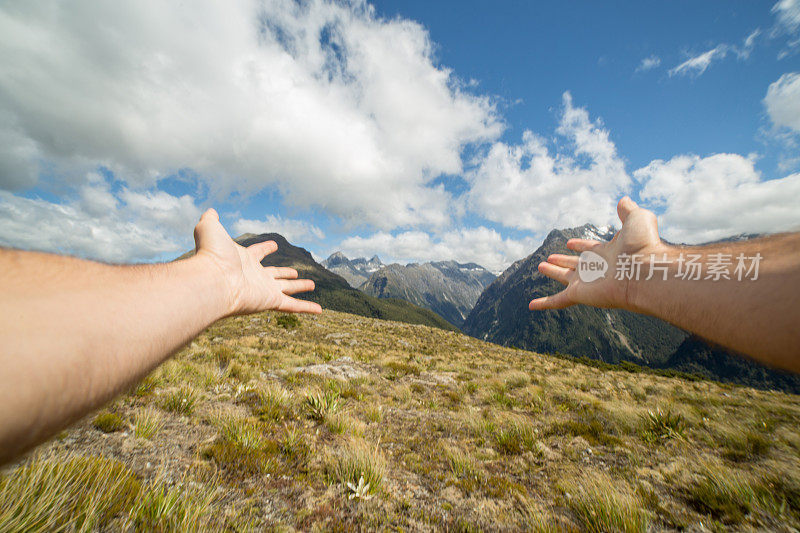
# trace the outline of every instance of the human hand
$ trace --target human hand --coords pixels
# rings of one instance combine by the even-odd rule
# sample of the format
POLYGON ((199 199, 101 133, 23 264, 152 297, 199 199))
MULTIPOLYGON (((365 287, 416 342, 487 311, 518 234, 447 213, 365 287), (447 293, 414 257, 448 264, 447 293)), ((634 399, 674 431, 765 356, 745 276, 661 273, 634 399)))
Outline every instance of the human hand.
POLYGON ((610 242, 581 239, 570 239, 567 243, 568 248, 577 252, 591 251, 601 256, 609 264, 605 277, 591 282, 582 282, 577 271, 580 256, 557 254, 550 255, 546 262, 539 263, 538 272, 565 285, 565 289, 556 294, 535 299, 529 303, 529 310, 561 309, 576 304, 583 304, 607 308, 631 308, 631 300, 629 290, 630 280, 625 279, 621 280, 615 279, 615 267, 618 257, 622 254, 640 254, 648 258, 651 253, 659 256, 666 252, 666 246, 660 240, 655 214, 639 206, 627 196, 620 200, 617 206, 618 215, 622 223, 622 228, 610 242))
POLYGON ((290 295, 314 290, 315 285, 312 280, 297 279, 298 273, 295 269, 286 267, 264 267, 261 262, 265 256, 276 251, 278 247, 274 241, 267 241, 255 244, 246 248, 233 241, 219 221, 219 217, 215 209, 209 209, 202 216, 194 231, 196 246, 196 256, 219 269, 220 277, 225 286, 227 306, 226 315, 248 314, 266 310, 306 313, 320 313, 322 310, 319 304, 293 298, 290 295))

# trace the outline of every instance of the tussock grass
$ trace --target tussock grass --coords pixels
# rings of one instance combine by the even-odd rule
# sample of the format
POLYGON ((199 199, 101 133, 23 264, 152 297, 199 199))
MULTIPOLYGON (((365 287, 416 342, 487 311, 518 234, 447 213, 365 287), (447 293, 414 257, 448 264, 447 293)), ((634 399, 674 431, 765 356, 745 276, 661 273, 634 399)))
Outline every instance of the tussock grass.
POLYGON ((526 450, 531 451, 538 451, 539 449, 537 445, 538 441, 536 432, 532 425, 529 421, 515 417, 510 417, 496 423, 492 422, 487 423, 486 427, 492 442, 492 446, 500 453, 508 455, 519 454, 526 450))
POLYGON ((105 433, 111 433, 124 429, 127 425, 123 419, 118 414, 108 411, 104 411, 97 414, 91 423, 97 429, 105 433))
POLYGON ((134 503, 140 488, 140 483, 132 471, 118 461, 96 456, 82 456, 52 457, 35 457, 11 473, 0 478, 0 531, 79 531, 91 531, 106 527, 114 517, 128 511, 134 503))
POLYGON ((191 415, 194 411, 196 405, 200 398, 199 394, 194 388, 185 386, 166 394, 161 398, 160 405, 164 410, 178 414, 185 415, 191 415))
POLYGON ((357 486, 362 475, 365 483, 369 484, 369 493, 374 494, 380 489, 387 472, 387 464, 379 448, 361 440, 351 440, 346 442, 339 448, 329 453, 325 459, 325 473, 329 481, 346 487, 349 482, 357 486))
POLYGON ((772 442, 766 436, 759 432, 749 429, 736 429, 724 433, 721 440, 722 448, 720 453, 725 458, 732 461, 740 462, 759 458, 766 455, 772 446, 772 442))
POLYGON ((128 523, 137 531, 170 532, 199 532, 208 530, 213 513, 212 504, 216 492, 198 486, 185 483, 170 487, 160 479, 143 491, 129 512, 128 523))
POLYGON ((324 417, 324 425, 331 433, 338 434, 344 434, 348 433, 357 436, 363 436, 365 429, 365 424, 346 413, 340 412, 335 412, 333 413, 326 413, 324 417))
POLYGON ((203 451, 203 456, 214 460, 220 465, 245 475, 269 472, 274 471, 277 465, 275 456, 278 450, 278 445, 273 441, 266 438, 259 423, 254 420, 228 415, 221 415, 214 422, 220 432, 219 438, 203 451))
POLYGON ((304 402, 305 410, 308 417, 318 422, 323 422, 327 416, 335 413, 339 410, 341 403, 339 393, 333 390, 329 389, 325 391, 317 393, 306 393, 304 402))
POLYGON ((273 421, 278 422, 293 416, 294 410, 294 401, 292 395, 285 389, 279 385, 275 384, 269 384, 269 385, 245 391, 237 397, 237 401, 248 405, 253 413, 263 421, 273 421))
POLYGON ((649 523, 649 518, 639 498, 623 487, 623 482, 613 480, 606 475, 598 472, 590 475, 586 475, 563 486, 567 507, 576 515, 585 531, 596 533, 614 532, 635 533, 642 533, 647 530, 649 523))
POLYGON ((655 411, 648 411, 641 416, 641 434, 643 439, 648 442, 656 442, 674 438, 685 438, 685 434, 688 427, 688 423, 683 415, 679 413, 674 413, 670 410, 664 411, 658 409, 655 411))
POLYGON ((134 435, 139 438, 150 439, 163 427, 164 423, 162 414, 156 410, 148 407, 137 410, 132 421, 134 435))

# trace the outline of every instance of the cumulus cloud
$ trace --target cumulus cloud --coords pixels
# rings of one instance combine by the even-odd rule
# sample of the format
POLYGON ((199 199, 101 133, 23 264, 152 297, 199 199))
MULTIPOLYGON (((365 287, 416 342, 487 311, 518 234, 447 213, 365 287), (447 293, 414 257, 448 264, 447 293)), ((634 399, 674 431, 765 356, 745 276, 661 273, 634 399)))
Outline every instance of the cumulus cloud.
POLYGON ((340 246, 341 251, 350 257, 369 256, 377 254, 386 262, 398 262, 402 263, 444 260, 453 260, 464 263, 473 262, 495 272, 502 271, 514 261, 528 255, 533 251, 535 244, 532 238, 517 240, 503 237, 495 230, 481 226, 473 228, 465 228, 454 230, 435 236, 419 231, 408 231, 393 235, 387 232, 379 232, 366 237, 356 236, 345 239, 340 246))
POLYGON ((117 195, 113 194, 106 183, 97 177, 91 177, 75 199, 62 203, 55 203, 40 199, 29 199, 0 190, 0 245, 32 250, 67 253, 87 258, 116 262, 135 260, 150 260, 168 254, 182 252, 191 247, 192 228, 200 216, 200 211, 189 196, 176 197, 163 192, 140 192, 124 189, 117 195))
POLYGON ((608 224, 614 221, 616 200, 629 188, 630 179, 613 143, 599 121, 591 121, 585 108, 573 107, 572 96, 568 92, 563 94, 563 111, 557 132, 565 143, 561 146, 565 151, 552 153, 544 139, 527 130, 523 135, 522 145, 510 145, 500 142, 494 143, 475 169, 466 174, 472 188, 467 195, 470 207, 485 218, 509 227, 532 231, 541 234, 555 227, 573 226, 585 223, 608 224))
POLYGON ((787 128, 796 132, 800 132, 800 73, 795 72, 785 74, 769 86, 764 101, 767 112, 773 124, 779 128, 787 128))
POLYGON ((290 242, 295 243, 298 241, 311 238, 316 239, 324 239, 325 235, 321 229, 314 225, 301 220, 288 219, 278 216, 268 215, 262 220, 255 220, 240 218, 233 225, 234 234, 239 235, 246 233, 253 233, 257 234, 266 233, 279 233, 290 242))
POLYGON ((132 187, 150 185, 179 169, 190 168, 209 185, 213 196, 276 187, 290 205, 320 207, 333 216, 382 228, 421 224, 442 225, 448 221, 451 197, 442 188, 429 186, 440 175, 462 172, 461 152, 466 145, 494 140, 503 129, 489 98, 471 94, 448 69, 434 63, 429 35, 420 24, 399 18, 383 21, 365 1, 340 2, 279 0, 220 2, 201 0, 190 5, 152 0, 96 3, 90 0, 4 3, 0 11, 0 157, 0 188, 15 190, 34 186, 42 164, 81 185, 86 171, 103 164, 132 187))
POLYGON ((762 180, 754 165, 754 158, 722 153, 703 158, 696 155, 679 155, 667 161, 656 160, 632 174, 643 186, 639 196, 647 206, 661 210, 659 221, 664 238, 677 242, 696 243, 718 239, 742 233, 773 232, 800 228, 800 212, 797 208, 797 200, 800 196, 800 174, 793 174, 780 179, 762 180))
POLYGON ((643 72, 651 70, 657 67, 661 64, 661 58, 655 55, 652 55, 642 59, 639 65, 636 69, 636 72, 643 72))

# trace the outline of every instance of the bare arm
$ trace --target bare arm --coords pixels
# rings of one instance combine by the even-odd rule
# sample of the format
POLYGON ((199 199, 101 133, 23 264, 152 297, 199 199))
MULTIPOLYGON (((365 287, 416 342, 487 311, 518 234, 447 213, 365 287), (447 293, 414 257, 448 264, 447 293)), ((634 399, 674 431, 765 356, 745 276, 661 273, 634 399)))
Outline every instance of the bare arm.
POLYGON ((273 309, 295 312, 321 312, 319 305, 287 296, 315 288, 311 280, 297 280, 297 271, 289 268, 261 267, 260 260, 278 247, 271 241, 244 248, 233 242, 220 224, 215 210, 206 211, 195 230, 197 254, 188 259, 166 264, 114 266, 54 255, 0 250, 0 422, 0 464, 40 442, 131 386, 216 320, 230 315, 273 309))
POLYGON ((555 254, 539 265, 540 272, 567 285, 563 291, 555 295, 537 299, 529 303, 532 310, 560 308, 575 304, 622 308, 655 316, 767 364, 800 372, 800 234, 787 234, 740 242, 723 243, 699 247, 668 246, 659 239, 655 214, 639 207, 630 198, 622 198, 617 211, 624 226, 610 243, 572 238, 567 244, 570 249, 580 252, 595 252, 608 262, 609 269, 604 278, 589 282, 582 281, 578 271, 581 261, 578 256, 555 254), (635 255, 642 263, 638 274, 617 279, 619 265, 635 255), (737 258, 742 255, 747 269, 758 263, 757 280, 752 269, 743 276, 736 272, 737 258), (687 261, 691 257, 701 266, 700 280, 687 275, 687 261), (715 277, 713 264, 730 261, 726 269, 729 279, 715 277), (761 260, 754 260, 758 253, 761 260))

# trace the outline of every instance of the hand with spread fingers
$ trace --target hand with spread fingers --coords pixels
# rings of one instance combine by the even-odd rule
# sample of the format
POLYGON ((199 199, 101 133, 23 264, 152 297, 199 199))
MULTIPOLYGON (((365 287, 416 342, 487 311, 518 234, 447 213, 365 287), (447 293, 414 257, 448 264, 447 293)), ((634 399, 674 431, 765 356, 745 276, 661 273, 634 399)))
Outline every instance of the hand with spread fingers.
POLYGON ((539 272, 567 286, 557 294, 535 299, 529 305, 530 310, 560 309, 576 304, 584 304, 607 308, 626 308, 630 306, 628 280, 615 280, 614 270, 617 259, 623 254, 648 256, 652 254, 658 255, 664 253, 665 247, 659 237, 656 216, 652 212, 640 207, 628 197, 624 197, 617 205, 617 212, 623 226, 610 242, 581 239, 570 239, 567 243, 568 248, 577 252, 591 251, 602 257, 609 266, 604 278, 587 283, 581 280, 577 272, 579 261, 579 255, 553 254, 538 266, 539 272))
POLYGON ((210 208, 202 216, 194 231, 197 255, 210 259, 212 264, 218 267, 228 288, 229 302, 228 315, 246 314, 267 310, 275 310, 287 312, 321 313, 319 304, 294 298, 290 295, 314 290, 314 281, 306 279, 297 279, 298 273, 295 269, 287 267, 264 267, 261 263, 264 257, 276 251, 278 247, 274 241, 267 241, 254 244, 246 248, 232 240, 220 222, 216 211, 210 208))

